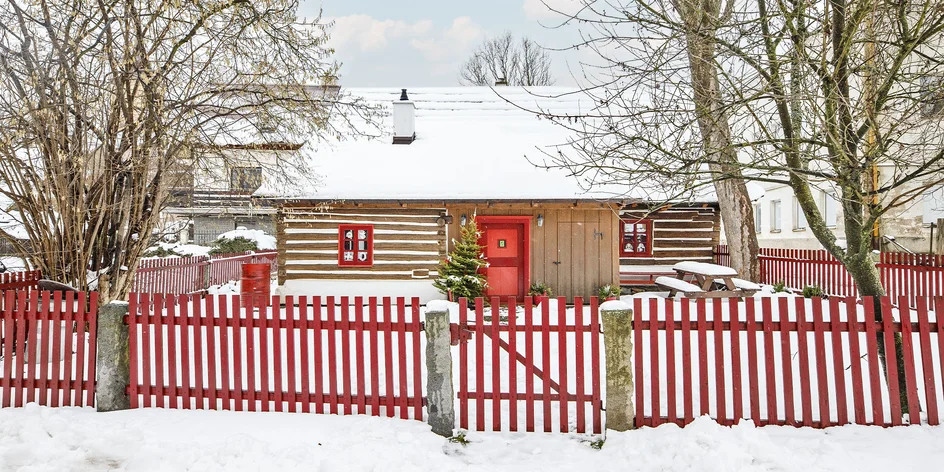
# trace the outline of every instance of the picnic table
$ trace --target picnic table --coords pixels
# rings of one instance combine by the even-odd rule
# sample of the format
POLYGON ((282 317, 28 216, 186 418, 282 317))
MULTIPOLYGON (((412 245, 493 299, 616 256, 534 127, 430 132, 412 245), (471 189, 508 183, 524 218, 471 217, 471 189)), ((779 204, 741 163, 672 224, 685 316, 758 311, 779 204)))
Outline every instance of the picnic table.
POLYGON ((674 297, 676 293, 681 293, 688 298, 722 298, 751 296, 762 288, 758 284, 739 278, 737 271, 729 267, 708 263, 689 261, 674 264, 673 269, 677 274, 676 278, 663 276, 655 280, 656 285, 669 290, 669 298, 674 297), (687 282, 685 278, 690 278, 694 282, 687 282))

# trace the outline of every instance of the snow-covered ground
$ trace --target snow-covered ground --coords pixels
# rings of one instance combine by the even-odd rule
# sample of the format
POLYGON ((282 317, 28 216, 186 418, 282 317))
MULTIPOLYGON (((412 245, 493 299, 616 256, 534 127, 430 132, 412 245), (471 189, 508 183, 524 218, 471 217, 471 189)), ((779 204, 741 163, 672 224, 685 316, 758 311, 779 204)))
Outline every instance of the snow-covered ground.
POLYGON ((295 471, 475 471, 585 470, 600 471, 653 470, 746 471, 820 471, 936 470, 944 459, 944 427, 917 426, 890 428, 851 426, 821 430, 774 427, 755 428, 746 423, 729 429, 704 418, 683 429, 670 425, 622 433, 610 432, 601 450, 594 449, 586 438, 561 434, 525 433, 468 433, 465 447, 432 434, 425 423, 376 417, 145 409, 101 414, 89 408, 45 408, 31 404, 24 408, 0 410, 0 470, 9 471, 295 471))

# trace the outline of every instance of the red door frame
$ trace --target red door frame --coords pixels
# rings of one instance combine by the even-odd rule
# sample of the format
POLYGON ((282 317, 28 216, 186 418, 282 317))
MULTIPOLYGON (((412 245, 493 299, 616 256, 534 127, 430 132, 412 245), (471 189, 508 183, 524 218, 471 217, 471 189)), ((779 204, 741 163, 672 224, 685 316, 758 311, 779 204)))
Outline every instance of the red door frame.
POLYGON ((486 216, 475 216, 476 224, 484 231, 484 225, 491 223, 501 223, 522 224, 523 228, 523 239, 522 243, 523 257, 523 266, 521 272, 524 278, 523 283, 523 293, 519 293, 519 301, 523 301, 523 297, 527 295, 527 292, 530 286, 530 233, 532 216, 495 216, 490 215, 486 216))

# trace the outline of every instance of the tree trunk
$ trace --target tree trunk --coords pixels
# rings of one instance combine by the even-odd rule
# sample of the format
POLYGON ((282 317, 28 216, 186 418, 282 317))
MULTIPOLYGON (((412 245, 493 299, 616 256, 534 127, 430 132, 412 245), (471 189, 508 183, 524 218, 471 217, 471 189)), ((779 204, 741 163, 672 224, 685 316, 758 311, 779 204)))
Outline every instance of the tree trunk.
MULTIPOLYGON (((860 296, 868 296, 873 297, 872 302, 876 321, 882 322, 885 316, 891 317, 893 313, 884 313, 881 304, 881 299, 886 293, 881 282, 880 273, 873 260, 871 250, 862 247, 856 254, 849 256, 845 265, 856 285, 860 296)), ((907 392, 904 380, 905 378, 902 341, 899 333, 894 336, 895 342, 895 356, 899 382, 898 391, 902 413, 909 414, 907 392)), ((884 329, 876 335, 879 358, 886 378, 888 371, 886 348, 884 338, 884 329)), ((889 384, 889 392, 894 388, 889 384)))
POLYGON ((728 113, 722 102, 714 46, 707 38, 713 37, 720 13, 720 2, 680 2, 677 6, 689 28, 686 38, 695 107, 699 128, 703 141, 703 151, 709 158, 709 166, 713 179, 730 255, 731 264, 741 277, 754 281, 760 281, 759 247, 754 226, 753 206, 738 163, 737 151, 731 145, 731 132, 728 113))
POLYGON ((761 281, 759 254, 759 247, 754 226, 753 206, 743 180, 727 180, 715 182, 715 187, 719 202, 719 206, 730 256, 730 263, 742 278, 757 282, 761 281))

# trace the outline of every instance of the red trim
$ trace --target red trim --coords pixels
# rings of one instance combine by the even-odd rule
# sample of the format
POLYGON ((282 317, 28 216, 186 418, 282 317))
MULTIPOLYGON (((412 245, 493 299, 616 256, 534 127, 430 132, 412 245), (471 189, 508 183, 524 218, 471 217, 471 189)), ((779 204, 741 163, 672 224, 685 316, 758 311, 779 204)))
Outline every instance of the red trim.
MULTIPOLYGON (((652 220, 642 219, 621 219, 619 227, 619 251, 620 257, 652 257, 654 239, 653 234, 653 224, 652 220), (636 251, 630 252, 625 251, 626 239, 625 224, 641 225, 645 225, 645 232, 639 231, 633 231, 633 236, 638 235, 645 234, 645 251, 641 252, 636 251)), ((635 241, 634 245, 638 246, 639 241, 635 241)))
POLYGON ((373 263, 373 225, 340 224, 338 227, 338 267, 371 267, 373 263), (366 231, 366 238, 360 238, 357 236, 359 231, 366 231), (352 231, 352 238, 345 238, 345 231, 352 231), (351 248, 347 250, 344 246, 346 241, 351 241, 351 248), (365 241, 365 249, 358 249, 360 241, 365 241), (345 253, 351 254, 351 260, 345 260, 345 253), (366 253, 365 259, 361 259, 360 254, 366 253))
POLYGON ((495 216, 490 215, 486 216, 476 216, 475 219, 481 230, 481 225, 491 223, 515 223, 522 224, 523 228, 523 268, 524 279, 522 285, 523 291, 519 290, 518 300, 522 302, 530 286, 531 256, 531 242, 530 237, 532 216, 495 216))

